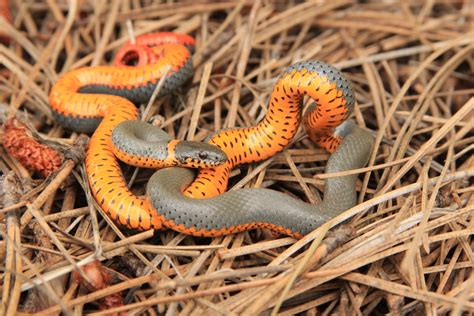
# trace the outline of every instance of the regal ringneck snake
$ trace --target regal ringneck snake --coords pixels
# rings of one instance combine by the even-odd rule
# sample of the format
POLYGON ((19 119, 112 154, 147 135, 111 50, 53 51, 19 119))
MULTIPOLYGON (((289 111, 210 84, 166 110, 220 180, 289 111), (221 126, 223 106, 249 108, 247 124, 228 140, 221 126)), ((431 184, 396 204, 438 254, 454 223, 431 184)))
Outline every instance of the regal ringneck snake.
POLYGON ((151 95, 167 64, 172 66, 159 95, 170 93, 190 77, 192 72, 190 49, 194 44, 193 38, 185 35, 172 33, 156 33, 136 38, 136 44, 127 46, 117 53, 116 66, 88 67, 71 71, 60 78, 51 91, 50 100, 56 119, 64 126, 77 131, 93 132, 86 158, 87 176, 95 199, 108 215, 119 224, 137 230, 169 228, 187 234, 198 236, 218 236, 263 227, 299 238, 356 203, 355 175, 331 178, 326 181, 323 202, 317 205, 306 203, 279 192, 266 189, 243 189, 225 192, 230 172, 237 165, 264 160, 283 150, 294 137, 302 120, 310 138, 331 153, 325 172, 339 172, 363 167, 367 163, 373 140, 371 135, 347 119, 354 107, 354 97, 349 83, 337 69, 320 61, 304 61, 287 68, 279 78, 273 90, 266 116, 253 127, 225 129, 216 132, 208 138, 207 144, 174 140, 158 128, 139 121, 135 104, 145 102, 151 95), (147 183, 147 198, 138 198, 128 190, 116 157, 129 164, 151 168, 168 167, 157 171, 147 183), (303 95, 311 97, 315 102, 302 117, 303 95), (196 177, 192 170, 175 166, 201 168, 196 177), (139 60, 136 66, 124 66, 132 59, 139 60))

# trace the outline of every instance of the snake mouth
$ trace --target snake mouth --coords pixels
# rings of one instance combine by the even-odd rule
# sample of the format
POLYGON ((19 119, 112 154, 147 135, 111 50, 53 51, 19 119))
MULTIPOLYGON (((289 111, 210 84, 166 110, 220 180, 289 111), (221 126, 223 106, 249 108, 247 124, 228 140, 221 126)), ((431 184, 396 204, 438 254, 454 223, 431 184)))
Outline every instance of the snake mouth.
POLYGON ((221 163, 215 161, 209 160, 210 161, 205 161, 189 157, 183 160, 180 160, 180 165, 184 167, 193 168, 204 168, 215 167, 221 164, 221 163))
POLYGON ((177 159, 182 166, 190 168, 202 168, 215 167, 220 165, 227 161, 227 157, 222 157, 221 153, 216 153, 212 152, 202 151, 196 153, 191 156, 185 156, 177 157, 177 159))

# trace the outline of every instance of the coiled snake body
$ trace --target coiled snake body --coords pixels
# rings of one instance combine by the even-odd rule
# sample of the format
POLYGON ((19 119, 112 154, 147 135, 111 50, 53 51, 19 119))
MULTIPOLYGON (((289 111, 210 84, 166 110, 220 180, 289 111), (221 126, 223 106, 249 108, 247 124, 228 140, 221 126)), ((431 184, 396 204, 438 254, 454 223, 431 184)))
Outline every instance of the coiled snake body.
MULTIPOLYGON (((193 142, 184 149, 175 147, 182 142, 171 140, 162 132, 155 133, 152 126, 135 121, 137 117, 135 106, 122 97, 138 102, 146 99, 139 91, 156 83, 157 79, 138 75, 136 69, 163 68, 167 54, 163 54, 151 64, 117 69, 123 73, 131 71, 127 85, 114 86, 102 77, 98 85, 86 80, 78 80, 81 70, 57 83, 51 94, 51 102, 59 121, 68 126, 85 130, 94 124, 89 121, 103 116, 102 121, 92 137, 86 164, 92 191, 96 199, 106 212, 119 223, 132 228, 144 229, 165 227, 196 236, 219 236, 258 227, 265 227, 297 237, 307 233, 325 221, 355 204, 355 176, 332 178, 326 182, 324 201, 319 206, 305 203, 275 191, 263 189, 248 189, 225 192, 230 171, 236 165, 263 160, 283 150, 293 138, 302 119, 302 101, 304 94, 316 101, 307 111, 303 119, 310 138, 331 153, 326 172, 334 172, 363 167, 368 160, 372 143, 372 137, 352 122, 346 120, 353 108, 354 100, 349 83, 338 70, 327 64, 317 61, 300 62, 288 68, 280 77, 274 88, 265 118, 254 127, 220 130, 210 137, 206 148, 193 142), (113 153, 123 161, 139 166, 152 167, 151 161, 158 161, 158 165, 167 166, 207 167, 200 170, 195 180, 192 171, 181 168, 169 168, 157 171, 150 180, 147 186, 148 199, 140 199, 132 195, 126 188, 113 153), (71 109, 57 99, 79 100, 81 105, 71 109), (115 94, 123 97, 87 94, 83 92, 98 92, 115 94), (154 155, 149 146, 157 147, 155 142, 164 142, 154 155), (65 90, 73 91, 66 96, 62 95, 65 90)), ((190 76, 185 70, 190 56, 184 52, 181 45, 156 43, 152 50, 166 51, 166 47, 170 45, 181 46, 176 51, 170 49, 169 54, 177 54, 182 57, 173 60, 179 60, 170 79, 173 88, 190 76)), ((111 72, 110 67, 89 68, 90 78, 97 72, 111 72)), ((126 75, 117 73, 111 76, 116 79, 126 75)), ((163 72, 155 71, 158 78, 163 72)))

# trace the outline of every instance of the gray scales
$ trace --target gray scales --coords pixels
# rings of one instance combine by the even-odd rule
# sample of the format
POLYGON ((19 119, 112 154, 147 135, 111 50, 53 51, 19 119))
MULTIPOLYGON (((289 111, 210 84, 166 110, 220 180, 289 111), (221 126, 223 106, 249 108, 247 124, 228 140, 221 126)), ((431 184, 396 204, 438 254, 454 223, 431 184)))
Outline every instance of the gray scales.
POLYGON ((350 83, 340 71, 336 68, 330 65, 320 61, 314 60, 309 61, 304 61, 296 63, 286 68, 284 72, 281 76, 282 77, 294 70, 299 71, 305 69, 309 72, 313 72, 317 73, 321 77, 326 77, 328 81, 336 83, 337 90, 343 91, 343 98, 347 100, 347 105, 351 113, 352 110, 355 103, 354 97, 350 83))

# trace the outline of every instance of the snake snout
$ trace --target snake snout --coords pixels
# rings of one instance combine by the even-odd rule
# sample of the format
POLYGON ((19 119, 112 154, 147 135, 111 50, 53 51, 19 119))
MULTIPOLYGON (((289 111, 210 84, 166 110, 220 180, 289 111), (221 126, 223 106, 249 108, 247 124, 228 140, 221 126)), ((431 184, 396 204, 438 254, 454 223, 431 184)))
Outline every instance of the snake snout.
POLYGON ((195 142, 189 141, 182 141, 176 146, 175 153, 176 157, 184 166, 195 167, 206 167, 215 166, 219 165, 223 163, 227 160, 227 155, 221 149, 216 146, 204 143, 195 142))

